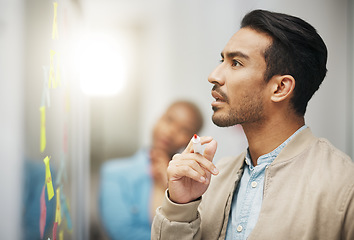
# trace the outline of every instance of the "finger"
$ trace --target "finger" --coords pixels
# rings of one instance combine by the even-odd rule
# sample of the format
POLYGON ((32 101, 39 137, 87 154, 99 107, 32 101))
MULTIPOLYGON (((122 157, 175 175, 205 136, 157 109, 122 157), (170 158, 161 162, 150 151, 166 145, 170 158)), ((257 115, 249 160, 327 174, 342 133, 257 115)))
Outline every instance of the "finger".
POLYGON ((212 140, 209 144, 206 145, 203 156, 210 161, 212 161, 216 152, 217 148, 217 144, 216 140, 212 140))
MULTIPOLYGON (((194 152, 193 147, 193 145, 192 138, 183 152, 184 153, 190 153, 194 152)), ((201 138, 200 136, 201 143, 202 145, 210 142, 214 139, 213 138, 209 136, 202 136, 201 138)))
POLYGON ((203 136, 201 137, 200 138, 202 146, 203 145, 208 143, 212 141, 213 139, 213 137, 209 136, 203 136))
MULTIPOLYGON (((208 183, 207 176, 205 173, 205 171, 200 168, 200 165, 199 168, 195 166, 189 165, 190 162, 187 163, 187 161, 182 161, 185 163, 171 163, 168 168, 169 181, 174 181, 179 180, 184 177, 186 177, 194 180, 195 181, 202 183, 208 183), (194 169, 193 167, 197 168, 199 170, 194 169)), ((173 160, 171 161, 176 161, 174 160, 173 160)))
POLYGON ((200 165, 199 163, 194 160, 176 160, 171 163, 172 166, 179 167, 184 165, 188 166, 193 169, 193 170, 197 172, 205 177, 207 177, 207 170, 200 165))
MULTIPOLYGON (((211 162, 212 162, 213 159, 215 155, 217 148, 217 142, 214 140, 212 140, 206 147, 204 151, 204 157, 211 162)), ((216 168, 214 164, 213 165, 214 169, 212 171, 216 176, 219 172, 217 168, 216 168)))
POLYGON ((189 153, 185 154, 178 154, 174 155, 173 160, 187 161, 190 160, 197 162, 199 165, 212 174, 216 175, 218 172, 215 166, 212 162, 212 157, 211 160, 210 160, 199 154, 189 153))

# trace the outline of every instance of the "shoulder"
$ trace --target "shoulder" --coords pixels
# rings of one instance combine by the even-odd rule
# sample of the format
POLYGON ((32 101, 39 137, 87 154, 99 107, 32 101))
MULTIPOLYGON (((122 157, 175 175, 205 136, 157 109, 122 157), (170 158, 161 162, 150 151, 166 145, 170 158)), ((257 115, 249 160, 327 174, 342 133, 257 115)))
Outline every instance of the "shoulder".
POLYGON ((317 143, 315 147, 317 147, 320 151, 321 149, 321 153, 329 157, 326 159, 332 160, 336 160, 338 164, 344 165, 345 166, 349 166, 347 165, 354 167, 354 164, 351 158, 346 154, 340 150, 330 143, 327 139, 323 138, 319 138, 317 143))
POLYGON ((327 178, 330 178, 333 183, 337 184, 337 188, 340 183, 347 186, 348 184, 354 187, 354 163, 350 157, 346 154, 331 144, 328 140, 323 138, 319 138, 315 145, 313 146, 312 151, 314 157, 315 155, 316 163, 319 167, 318 170, 321 169, 327 173, 327 178))
POLYGON ((309 149, 309 154, 314 161, 315 166, 320 169, 326 169, 330 172, 330 176, 339 175, 340 178, 345 177, 349 177, 354 180, 354 163, 350 157, 346 154, 334 146, 326 139, 322 138, 318 138, 318 140, 309 149))
MULTIPOLYGON (((320 177, 321 181, 327 180, 336 184, 346 184, 349 179, 352 179, 354 183, 354 164, 351 158, 346 154, 331 144, 327 139, 321 138, 315 138, 316 139, 304 149, 296 154, 287 158, 283 158, 275 163, 286 163, 284 164, 293 163, 289 165, 298 168, 303 172, 311 173, 311 176, 315 176, 320 177)), ((281 152, 279 156, 283 153, 281 152)))
POLYGON ((312 146, 310 150, 311 154, 310 155, 314 161, 315 165, 312 165, 313 176, 317 176, 317 177, 322 183, 322 189, 327 192, 327 195, 332 195, 337 204, 338 209, 342 211, 347 207, 345 207, 349 202, 352 197, 353 199, 354 191, 354 163, 350 157, 346 154, 331 144, 328 140, 323 138, 319 138, 317 142, 312 146))
POLYGON ((115 159, 111 159, 107 161, 104 163, 103 164, 101 168, 101 173, 110 174, 110 173, 123 172, 130 169, 131 168, 135 165, 134 159, 132 158, 117 158, 115 159))
POLYGON ((141 171, 145 171, 149 164, 149 160, 143 150, 137 152, 133 155, 128 157, 111 159, 102 164, 101 171, 101 175, 106 176, 114 175, 115 176, 119 175, 123 176, 141 171))

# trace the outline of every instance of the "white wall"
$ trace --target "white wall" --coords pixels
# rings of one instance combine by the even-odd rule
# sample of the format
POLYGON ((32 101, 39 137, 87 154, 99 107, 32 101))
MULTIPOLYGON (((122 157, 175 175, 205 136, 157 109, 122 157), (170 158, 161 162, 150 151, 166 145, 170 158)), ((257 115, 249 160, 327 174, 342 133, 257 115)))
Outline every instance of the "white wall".
MULTIPOLYGON (((245 139, 236 132, 215 127, 210 120, 211 113, 210 104, 211 100, 210 93, 211 85, 207 81, 207 76, 218 63, 220 52, 232 34, 238 30, 241 19, 245 13, 252 9, 261 8, 296 15, 308 21, 316 28, 327 44, 329 54, 328 65, 328 74, 320 89, 310 102, 306 116, 306 122, 317 136, 328 138, 333 144, 350 155, 351 147, 347 144, 353 134, 347 129, 353 122, 349 122, 351 97, 351 93, 347 91, 350 80, 348 74, 348 47, 352 43, 348 43, 347 22, 347 1, 320 0, 310 1, 286 1, 276 0, 260 1, 256 0, 244 1, 171 1, 171 8, 165 11, 170 11, 168 20, 169 24, 164 32, 168 37, 170 49, 166 60, 169 64, 164 80, 168 80, 170 84, 165 89, 169 92, 168 99, 164 99, 163 103, 151 99, 159 95, 149 92, 143 104, 161 108, 165 102, 176 98, 185 97, 195 100, 203 109, 207 122, 202 134, 215 136, 219 143, 217 157, 225 155, 236 154, 246 146, 245 139)), ((142 129, 144 139, 146 142, 149 126, 144 120, 142 129)), ((145 111, 146 118, 151 119, 152 115, 145 111)))
POLYGON ((4 1, 0 0, 0 80, 1 84, 0 91, 0 110, 1 114, 0 123, 0 158, 2 164, 0 168, 0 191, 1 195, 0 202, 0 211, 2 216, 0 220, 0 239, 20 239, 21 235, 21 220, 20 216, 21 212, 21 208, 22 174, 23 142, 24 131, 22 118, 24 116, 22 103, 23 99, 23 86, 24 82, 22 69, 23 65, 22 55, 24 50, 23 45, 23 14, 24 12, 22 0, 4 1))
POLYGON ((170 23, 167 27, 169 36, 169 44, 170 48, 168 59, 170 63, 166 77, 169 81, 169 98, 164 100, 169 103, 175 99, 184 98, 190 99, 196 102, 202 110, 205 118, 205 126, 201 134, 213 136, 218 142, 218 148, 215 159, 219 159, 221 156, 230 155, 236 155, 246 147, 246 141, 240 128, 235 127, 222 129, 215 126, 211 121, 212 110, 210 105, 212 101, 211 92, 212 85, 207 80, 209 73, 219 64, 220 54, 224 46, 232 35, 238 28, 241 14, 237 9, 241 10, 235 1, 228 0, 222 1, 186 1, 172 1, 169 15, 170 23))
POLYGON ((351 114, 348 118, 348 125, 347 129, 348 133, 347 149, 349 149, 349 153, 353 160, 354 156, 354 67, 353 69, 354 63, 354 26, 354 0, 348 0, 348 24, 347 28, 349 36, 347 45, 349 54, 348 59, 348 84, 349 86, 347 90, 348 100, 349 106, 348 110, 349 114, 351 114))
MULTIPOLYGON (((347 90, 350 85, 348 59, 348 48, 352 44, 348 42, 347 1, 322 0, 304 1, 265 0, 261 1, 257 0, 242 1, 238 0, 206 1, 199 0, 191 1, 186 0, 172 1, 160 0, 148 1, 137 0, 128 3, 124 1, 96 1, 92 0, 87 2, 87 16, 94 15, 107 21, 111 18, 117 25, 128 25, 135 21, 140 27, 140 45, 136 46, 139 50, 133 71, 138 74, 135 80, 140 87, 138 92, 139 98, 139 143, 134 148, 149 144, 151 127, 158 116, 168 104, 175 99, 186 98, 193 100, 201 107, 206 121, 202 134, 214 136, 220 144, 215 158, 227 155, 236 155, 247 146, 245 139, 239 128, 218 128, 211 123, 211 109, 210 104, 212 100, 210 93, 212 85, 207 82, 208 75, 218 63, 221 51, 231 36, 239 29, 240 21, 245 13, 256 8, 261 8, 296 15, 310 22, 320 33, 327 45, 329 53, 328 66, 328 74, 320 89, 310 102, 306 116, 306 122, 317 136, 328 138, 335 146, 349 154, 351 150, 350 142, 353 135, 348 130, 352 123, 348 120, 352 112, 350 103, 351 92, 347 90), (103 9, 104 16, 97 15, 97 9, 103 9)), ((117 134, 111 131, 107 138, 108 143, 113 138, 112 134, 117 134)))

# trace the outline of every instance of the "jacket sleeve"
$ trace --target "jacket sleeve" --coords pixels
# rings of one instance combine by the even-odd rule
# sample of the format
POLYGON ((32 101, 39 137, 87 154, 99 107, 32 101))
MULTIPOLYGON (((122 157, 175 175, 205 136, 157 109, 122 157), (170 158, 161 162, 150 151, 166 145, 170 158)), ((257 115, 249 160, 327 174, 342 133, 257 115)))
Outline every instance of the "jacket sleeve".
POLYGON ((201 201, 201 199, 192 202, 187 204, 177 204, 171 201, 168 196, 168 189, 165 193, 165 198, 163 203, 161 207, 156 210, 156 214, 153 221, 151 232, 151 240, 169 240, 176 239, 193 240, 197 240, 201 239, 201 235, 200 226, 201 220, 200 215, 198 211, 198 207, 201 201))

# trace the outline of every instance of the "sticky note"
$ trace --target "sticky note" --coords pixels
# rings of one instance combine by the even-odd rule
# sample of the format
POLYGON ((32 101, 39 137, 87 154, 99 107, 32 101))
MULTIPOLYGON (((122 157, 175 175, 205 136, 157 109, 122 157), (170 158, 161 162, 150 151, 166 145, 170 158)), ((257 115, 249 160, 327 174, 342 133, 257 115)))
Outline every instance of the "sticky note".
POLYGON ((49 162, 50 158, 48 156, 42 161, 44 161, 46 169, 46 176, 45 181, 47 185, 48 199, 49 200, 51 200, 52 199, 54 195, 54 191, 53 186, 52 179, 51 175, 49 162))
POLYGON ((44 152, 44 151, 46 147, 46 129, 45 125, 46 121, 45 114, 45 107, 43 106, 41 107, 40 108, 40 112, 41 118, 40 116, 41 121, 40 128, 40 152, 44 152))
POLYGON ((56 39, 58 38, 58 34, 57 19, 57 10, 58 4, 57 2, 53 2, 54 12, 53 20, 52 35, 52 39, 56 39))
POLYGON ((48 88, 52 88, 51 87, 55 88, 57 84, 56 85, 55 72, 54 65, 55 67, 54 60, 56 52, 54 50, 50 50, 50 62, 49 75, 48 88))
POLYGON ((53 227, 53 240, 56 240, 57 238, 57 229, 58 223, 56 222, 54 222, 53 227))
POLYGON ((61 86, 60 61, 60 53, 57 52, 53 50, 50 50, 50 64, 49 73, 48 88, 56 88, 59 86, 61 86))
POLYGON ((60 196, 60 190, 59 186, 56 190, 57 195, 56 196, 57 201, 56 204, 56 209, 55 222, 58 223, 59 226, 61 223, 61 211, 60 196))
POLYGON ((40 239, 43 239, 43 237, 46 221, 46 214, 47 208, 46 210, 45 193, 45 185, 44 185, 41 193, 40 200, 40 224, 39 222, 40 230, 40 239))

